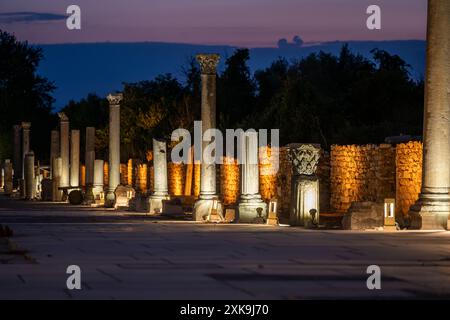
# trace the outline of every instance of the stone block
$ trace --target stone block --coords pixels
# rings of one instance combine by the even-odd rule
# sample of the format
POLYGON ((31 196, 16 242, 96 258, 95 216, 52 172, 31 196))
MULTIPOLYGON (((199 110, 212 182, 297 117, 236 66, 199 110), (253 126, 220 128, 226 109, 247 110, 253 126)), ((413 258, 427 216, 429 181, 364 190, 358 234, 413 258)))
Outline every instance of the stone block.
POLYGON ((384 223, 384 203, 364 202, 353 202, 347 212, 344 216, 342 220, 342 225, 343 229, 348 230, 358 230, 373 229, 383 227, 384 223))

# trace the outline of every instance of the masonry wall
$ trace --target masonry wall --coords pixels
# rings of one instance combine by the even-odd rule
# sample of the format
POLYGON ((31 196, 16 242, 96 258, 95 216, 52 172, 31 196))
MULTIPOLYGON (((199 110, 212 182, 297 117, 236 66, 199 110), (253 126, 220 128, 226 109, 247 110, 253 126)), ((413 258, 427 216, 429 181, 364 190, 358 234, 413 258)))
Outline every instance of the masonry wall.
POLYGON ((422 142, 414 142, 416 141, 397 145, 396 154, 396 175, 397 179, 396 184, 396 215, 407 215, 410 207, 418 199, 421 187, 422 167, 422 142))
POLYGON ((358 145, 338 146, 335 145, 331 147, 330 174, 330 210, 336 212, 346 212, 353 201, 368 201, 383 202, 385 198, 391 198, 395 197, 395 148, 387 144, 383 144, 379 146, 373 145, 356 146, 358 145))

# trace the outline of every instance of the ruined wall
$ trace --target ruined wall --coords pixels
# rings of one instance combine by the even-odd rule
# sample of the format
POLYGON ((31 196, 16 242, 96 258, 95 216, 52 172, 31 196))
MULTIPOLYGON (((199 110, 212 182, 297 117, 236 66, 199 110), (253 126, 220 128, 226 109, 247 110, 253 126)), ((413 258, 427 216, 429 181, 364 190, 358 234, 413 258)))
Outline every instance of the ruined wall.
POLYGON ((407 143, 397 145, 396 152, 396 174, 397 178, 396 185, 396 214, 401 215, 407 215, 410 207, 418 198, 421 188, 422 166, 422 142, 412 141, 407 143))
POLYGON ((223 164, 219 166, 220 168, 220 176, 218 177, 220 182, 220 192, 222 196, 224 206, 225 205, 230 205, 235 204, 238 202, 240 191, 240 175, 239 166, 237 163, 236 159, 228 157, 224 157, 223 164))
POLYGON ((183 195, 184 190, 185 174, 185 165, 181 164, 177 164, 170 162, 168 162, 168 184, 169 194, 175 196, 179 196, 183 195))
POLYGON ((289 217, 289 211, 291 192, 291 179, 293 174, 291 162, 288 158, 288 151, 287 147, 281 147, 279 151, 279 169, 277 174, 276 183, 276 195, 278 202, 277 204, 279 215, 280 216, 287 218, 289 217))
POLYGON ((330 188, 331 192, 330 199, 330 210, 337 212, 346 212, 352 202, 357 201, 371 201, 382 202, 386 198, 391 198, 395 197, 395 148, 387 144, 383 144, 379 146, 373 145, 355 146, 357 145, 339 146, 335 145, 331 147, 331 151, 330 188))
POLYGON ((277 167, 279 167, 279 163, 277 163, 277 159, 279 156, 279 148, 261 147, 259 150, 259 172, 260 192, 262 197, 265 201, 269 201, 277 196, 277 167))

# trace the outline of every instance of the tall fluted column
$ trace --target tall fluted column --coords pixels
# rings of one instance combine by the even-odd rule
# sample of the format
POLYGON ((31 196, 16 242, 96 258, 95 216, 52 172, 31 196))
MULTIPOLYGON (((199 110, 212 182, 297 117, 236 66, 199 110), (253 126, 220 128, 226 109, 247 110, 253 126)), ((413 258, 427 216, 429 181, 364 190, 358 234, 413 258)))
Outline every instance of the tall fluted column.
POLYGON ((69 120, 67 116, 63 112, 59 112, 58 115, 60 119, 60 156, 62 160, 61 176, 60 185, 62 187, 70 187, 70 180, 69 145, 69 120))
MULTIPOLYGON (((202 131, 202 137, 206 130, 216 128, 216 69, 220 58, 218 54, 200 54, 196 56, 201 68, 201 109, 202 131)), ((202 221, 209 215, 214 200, 218 202, 217 210, 220 215, 222 214, 222 206, 218 199, 218 195, 216 189, 216 168, 215 164, 208 164, 204 162, 202 155, 201 170, 200 191, 199 200, 195 203, 193 215, 193 219, 197 221, 202 221)), ((208 142, 202 142, 202 151, 208 144, 208 142)))
POLYGON ((94 163, 94 173, 93 186, 92 190, 94 197, 95 200, 100 200, 100 195, 103 191, 104 185, 103 180, 104 182, 104 160, 98 159, 96 159, 94 163))
POLYGON ((25 156, 30 150, 30 133, 31 123, 29 122, 22 122, 22 126, 21 124, 22 130, 22 179, 26 178, 25 177, 24 166, 24 162, 25 156))
POLYGON ((422 190, 418 201, 412 206, 410 211, 412 227, 422 229, 441 229, 446 228, 450 210, 450 198, 449 194, 450 188, 450 39, 449 35, 450 25, 450 0, 428 0, 427 52, 427 60, 425 86, 425 105, 423 139, 423 163, 422 190))
POLYGON ((162 213, 162 201, 168 199, 169 199, 168 188, 167 163, 167 158, 166 141, 153 139, 153 156, 154 178, 154 190, 153 194, 149 198, 149 213, 152 214, 162 213))
POLYGON ((36 196, 36 190, 35 173, 35 169, 34 165, 35 159, 34 153, 32 151, 25 154, 24 162, 25 184, 25 199, 30 200, 34 199, 36 196))
POLYGON ((256 218, 265 217, 267 213, 267 204, 262 199, 259 190, 259 171, 258 162, 259 158, 258 145, 258 133, 255 131, 248 131, 241 136, 241 145, 240 147, 243 152, 244 156, 242 160, 243 162, 241 166, 241 195, 239 203, 239 222, 254 222, 256 218))
POLYGON ((85 200, 88 204, 94 202, 93 187, 94 173, 95 151, 95 127, 86 127, 85 151, 85 179, 86 189, 85 200))
POLYGON ((70 166, 70 185, 73 187, 79 187, 80 165, 80 131, 78 130, 71 130, 71 143, 70 166))
POLYGON ((53 173, 54 161, 55 158, 59 157, 59 151, 60 153, 59 146, 59 131, 57 130, 52 130, 51 132, 51 136, 50 155, 50 171, 51 177, 53 177, 53 173))
POLYGON ((108 99, 110 107, 109 114, 109 183, 106 197, 105 202, 105 207, 114 207, 115 203, 115 196, 114 192, 117 187, 120 183, 120 103, 124 96, 120 93, 108 95, 108 99))
POLYGON ((423 229, 439 229, 446 228, 450 210, 450 91, 450 0, 428 0, 427 48, 427 58, 425 88, 425 99, 423 145, 423 166, 422 189, 418 202, 411 207, 412 227, 423 229))
POLYGON ((14 173, 14 178, 13 185, 14 187, 18 187, 22 178, 22 160, 23 162, 21 151, 21 132, 22 126, 20 125, 14 125, 13 140, 13 164, 12 162, 14 173))

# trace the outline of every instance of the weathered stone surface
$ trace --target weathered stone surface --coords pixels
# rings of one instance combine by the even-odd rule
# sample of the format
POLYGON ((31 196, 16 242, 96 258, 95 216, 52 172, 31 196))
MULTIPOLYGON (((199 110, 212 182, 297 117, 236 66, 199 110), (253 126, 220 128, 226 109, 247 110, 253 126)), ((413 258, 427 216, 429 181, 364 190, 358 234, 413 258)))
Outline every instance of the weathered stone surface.
POLYGON ((378 228, 383 227, 384 223, 384 203, 364 202, 353 202, 350 207, 348 211, 344 216, 342 220, 342 225, 343 229, 348 230, 361 230, 378 228))
POLYGON ((129 201, 133 198, 135 197, 136 193, 134 189, 130 186, 125 186, 119 185, 116 189, 114 193, 115 195, 115 209, 120 208, 125 209, 129 208, 129 201))

